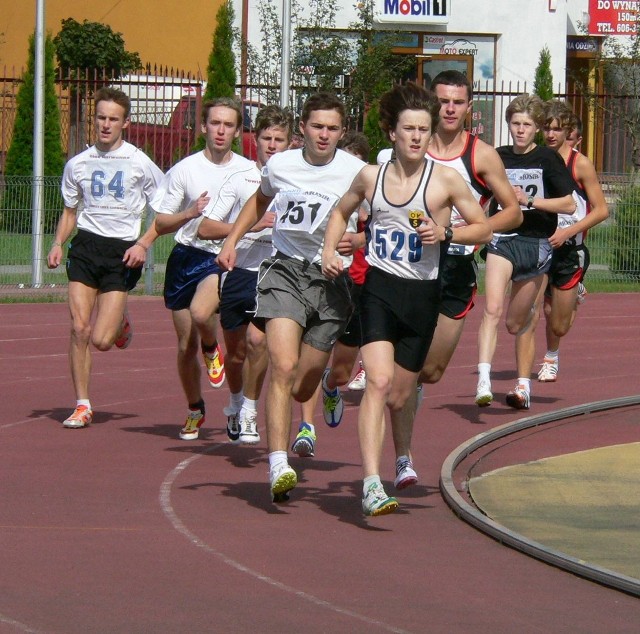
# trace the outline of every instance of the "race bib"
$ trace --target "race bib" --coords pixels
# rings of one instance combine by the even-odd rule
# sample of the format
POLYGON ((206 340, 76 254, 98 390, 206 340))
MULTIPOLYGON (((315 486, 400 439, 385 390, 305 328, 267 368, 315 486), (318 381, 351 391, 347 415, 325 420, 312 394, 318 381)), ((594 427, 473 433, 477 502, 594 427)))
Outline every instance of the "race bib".
MULTIPOLYGON (((512 168, 506 169, 507 177, 512 186, 520 186, 527 196, 544 198, 543 172, 541 168, 521 169, 523 168, 512 168)), ((527 209, 527 205, 521 205, 522 209, 527 209)))
POLYGON ((328 196, 311 191, 291 191, 278 193, 275 207, 277 231, 288 231, 305 232, 312 234, 321 226, 336 203, 335 197, 328 196))

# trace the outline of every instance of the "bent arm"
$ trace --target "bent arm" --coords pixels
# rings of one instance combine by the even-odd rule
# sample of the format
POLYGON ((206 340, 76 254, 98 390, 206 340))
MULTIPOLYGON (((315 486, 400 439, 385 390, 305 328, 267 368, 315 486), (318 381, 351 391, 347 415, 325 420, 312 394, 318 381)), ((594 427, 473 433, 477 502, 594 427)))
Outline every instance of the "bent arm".
POLYGON ((479 165, 483 168, 478 172, 492 192, 501 209, 489 218, 489 224, 494 232, 505 232, 517 228, 523 222, 523 214, 513 189, 508 180, 502 160, 494 148, 483 143, 476 150, 479 165))

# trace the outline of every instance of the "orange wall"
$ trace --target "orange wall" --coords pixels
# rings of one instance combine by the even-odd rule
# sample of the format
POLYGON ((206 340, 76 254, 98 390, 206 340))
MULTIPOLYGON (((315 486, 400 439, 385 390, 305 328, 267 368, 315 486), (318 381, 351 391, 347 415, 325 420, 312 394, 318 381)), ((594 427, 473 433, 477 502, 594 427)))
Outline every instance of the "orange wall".
MULTIPOLYGON (((143 64, 162 65, 205 77, 215 26, 215 17, 222 0, 44 0, 46 29, 54 37, 61 28, 61 20, 71 17, 80 22, 86 20, 105 23, 114 31, 122 34, 126 49, 131 52, 138 52, 143 64)), ((35 30, 36 0, 0 0, 0 30, 3 34, 0 44, 0 69, 22 68, 26 64, 29 35, 35 30)))

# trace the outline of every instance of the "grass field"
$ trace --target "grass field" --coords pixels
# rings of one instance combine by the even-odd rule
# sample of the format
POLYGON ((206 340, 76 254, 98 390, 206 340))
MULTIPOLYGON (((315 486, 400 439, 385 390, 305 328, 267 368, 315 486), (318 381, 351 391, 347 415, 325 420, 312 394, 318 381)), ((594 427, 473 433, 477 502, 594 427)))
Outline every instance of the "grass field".
MULTIPOLYGON (((0 301, 42 301, 34 298, 44 296, 44 289, 38 289, 38 294, 18 292, 32 287, 32 239, 29 235, 0 232, 0 301)), ((613 272, 609 268, 612 243, 614 237, 613 228, 609 223, 596 226, 589 234, 588 243, 591 256, 591 265, 586 277, 586 286, 590 292, 640 292, 640 278, 613 272)), ((152 282, 145 284, 144 275, 135 293, 145 293, 145 288, 152 288, 153 295, 161 292, 164 276, 164 266, 174 243, 172 234, 158 238, 149 256, 153 258, 154 269, 152 282)), ((50 272, 46 267, 46 255, 53 240, 53 235, 45 235, 43 241, 43 286, 57 289, 66 286, 66 276, 63 267, 50 272)), ((480 262, 479 289, 481 294, 484 289, 483 262, 480 262)), ((55 290, 52 297, 59 297, 59 290, 55 290)))

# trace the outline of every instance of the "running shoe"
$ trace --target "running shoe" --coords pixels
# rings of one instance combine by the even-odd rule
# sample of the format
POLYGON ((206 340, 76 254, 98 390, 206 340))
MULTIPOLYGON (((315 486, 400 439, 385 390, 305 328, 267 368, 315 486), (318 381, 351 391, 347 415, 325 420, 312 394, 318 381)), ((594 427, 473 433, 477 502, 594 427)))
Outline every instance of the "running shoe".
POLYGON ((523 385, 517 384, 515 388, 506 395, 506 404, 516 409, 529 409, 530 405, 530 394, 523 385))
POLYGON ((314 455, 316 438, 314 427, 313 425, 305 422, 301 422, 298 433, 292 446, 292 452, 296 454, 300 457, 313 457, 314 455))
POLYGON ((131 323, 127 312, 125 312, 123 316, 122 326, 118 337, 114 342, 116 347, 120 349, 126 349, 130 344, 133 338, 133 331, 131 323))
POLYGON ((476 404, 480 407, 488 406, 492 403, 493 399, 493 395, 491 389, 491 385, 489 381, 483 380, 479 380, 478 382, 476 395, 475 400, 476 404))
POLYGON ((205 421, 205 414, 199 409, 195 410, 189 410, 184 425, 179 434, 179 438, 183 440, 196 440, 198 437, 200 428, 205 421))
POLYGON ((213 355, 206 353, 203 354, 205 364, 207 369, 207 373, 210 384, 213 388, 219 388, 223 385, 225 380, 224 358, 221 347, 218 344, 213 355))
POLYGON ((363 391, 366 387, 366 373, 364 369, 361 360, 359 363, 359 370, 351 382, 347 386, 350 391, 363 391))
POLYGON ((372 483, 369 487, 366 493, 363 497, 362 504, 362 509, 365 516, 376 516, 388 514, 393 512, 397 509, 399 505, 396 498, 387 496, 381 483, 372 483))
POLYGON ((260 436, 257 427, 257 412, 253 411, 241 410, 239 418, 239 425, 240 429, 238 438, 241 444, 256 444, 260 442, 260 436))
POLYGON ((282 462, 270 470, 270 486, 273 503, 287 502, 289 498, 289 492, 297 485, 297 474, 286 462, 282 462))
POLYGON ((70 416, 63 422, 63 427, 68 428, 77 429, 86 427, 92 423, 93 413, 91 409, 85 405, 78 405, 70 416))
POLYGON ((545 357, 542 364, 541 363, 541 368, 538 374, 538 382, 555 382, 557 378, 558 370, 559 368, 557 359, 550 359, 545 357))
POLYGON ((326 424, 331 427, 336 427, 340 424, 344 410, 344 405, 339 388, 329 391, 325 389, 324 384, 326 378, 331 370, 328 367, 323 374, 322 382, 323 414, 326 424))
POLYGON ((227 421, 226 432, 229 439, 231 443, 236 444, 239 442, 240 432, 241 430, 239 422, 239 412, 234 412, 230 407, 225 407, 223 410, 224 415, 227 416, 227 421))
POLYGON ((395 489, 402 490, 417 483, 418 479, 416 471, 414 470, 412 461, 405 456, 396 460, 396 477, 394 481, 395 489))
POLYGON ((587 290, 583 283, 579 281, 578 288, 577 302, 578 304, 582 304, 586 301, 587 290))

